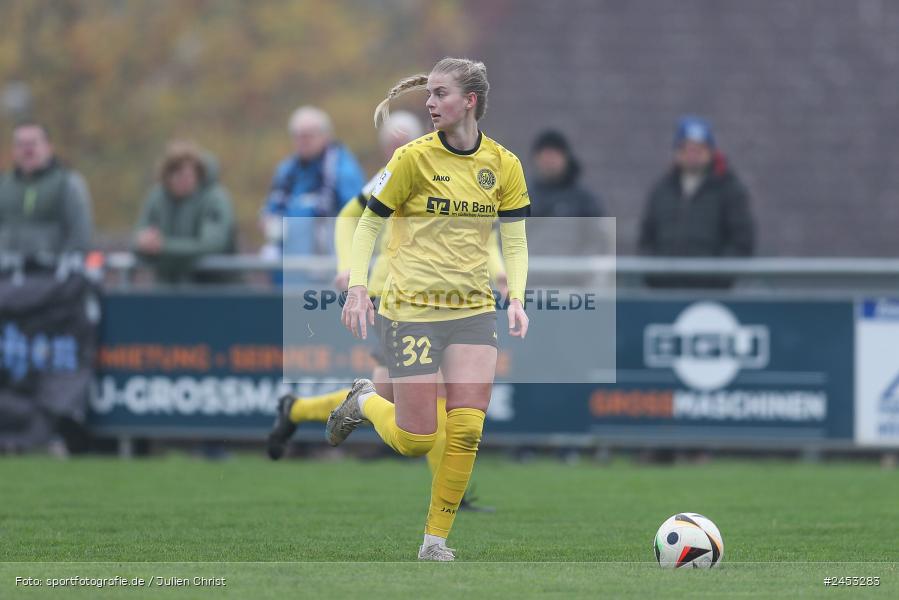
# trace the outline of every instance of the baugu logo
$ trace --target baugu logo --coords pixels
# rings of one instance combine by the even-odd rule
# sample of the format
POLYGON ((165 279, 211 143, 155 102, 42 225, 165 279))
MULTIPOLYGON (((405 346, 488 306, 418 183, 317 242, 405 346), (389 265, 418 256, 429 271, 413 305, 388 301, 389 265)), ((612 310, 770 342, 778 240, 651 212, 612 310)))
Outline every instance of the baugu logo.
POLYGON ((768 365, 770 356, 770 336, 768 327, 761 325, 741 325, 731 311, 723 305, 713 302, 699 302, 688 306, 677 318, 673 324, 649 324, 644 331, 644 361, 648 368, 672 368, 681 381, 691 388, 703 391, 718 390, 730 384, 742 369, 763 369, 768 365))

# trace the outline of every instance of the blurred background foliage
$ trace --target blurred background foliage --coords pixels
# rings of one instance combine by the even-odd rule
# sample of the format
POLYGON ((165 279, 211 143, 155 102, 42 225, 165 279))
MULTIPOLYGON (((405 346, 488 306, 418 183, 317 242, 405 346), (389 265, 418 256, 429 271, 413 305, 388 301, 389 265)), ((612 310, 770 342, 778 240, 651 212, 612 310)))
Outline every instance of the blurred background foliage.
POLYGON ((242 247, 252 249, 259 240, 255 219, 276 163, 291 151, 285 125, 291 111, 302 103, 322 106, 332 115, 339 138, 350 146, 370 174, 382 163, 371 118, 373 108, 397 78, 428 69, 435 59, 471 46, 471 35, 461 3, 453 0, 412 1, 146 0, 4 0, 0 5, 0 124, 0 167, 9 168, 9 140, 13 122, 27 115, 47 124, 61 158, 86 174, 94 198, 96 241, 100 247, 120 247, 127 239, 165 143, 173 138, 192 138, 218 156, 223 180, 232 193, 241 225, 242 247))

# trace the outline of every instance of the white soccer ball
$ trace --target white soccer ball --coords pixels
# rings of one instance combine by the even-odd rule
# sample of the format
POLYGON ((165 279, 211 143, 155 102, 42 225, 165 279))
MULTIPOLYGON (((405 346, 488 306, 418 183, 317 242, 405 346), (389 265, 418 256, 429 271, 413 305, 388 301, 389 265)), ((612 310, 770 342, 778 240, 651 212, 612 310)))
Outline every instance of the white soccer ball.
POLYGON ((723 539, 717 526, 709 519, 697 513, 678 513, 665 521, 660 527, 654 539, 654 554, 661 568, 710 568, 718 565, 723 557, 724 549, 723 539))

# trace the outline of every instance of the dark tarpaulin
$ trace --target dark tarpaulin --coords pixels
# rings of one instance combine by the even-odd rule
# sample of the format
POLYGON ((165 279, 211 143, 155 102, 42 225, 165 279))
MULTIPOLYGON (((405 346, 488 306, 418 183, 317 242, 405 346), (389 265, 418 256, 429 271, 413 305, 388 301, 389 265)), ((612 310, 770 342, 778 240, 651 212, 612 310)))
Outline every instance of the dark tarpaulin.
POLYGON ((24 450, 47 442, 62 422, 82 423, 85 417, 95 361, 100 305, 96 286, 81 273, 68 274, 61 279, 51 272, 16 277, 0 276, 0 449, 24 450))

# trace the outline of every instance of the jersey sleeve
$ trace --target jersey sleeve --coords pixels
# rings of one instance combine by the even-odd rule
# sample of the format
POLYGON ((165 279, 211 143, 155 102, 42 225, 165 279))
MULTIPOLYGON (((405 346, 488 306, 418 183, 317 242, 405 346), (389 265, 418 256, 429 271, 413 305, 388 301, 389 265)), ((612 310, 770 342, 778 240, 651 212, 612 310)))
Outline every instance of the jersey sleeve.
POLYGON ((499 275, 505 274, 505 267, 502 255, 500 249, 500 240, 498 230, 493 227, 488 240, 488 269, 491 279, 495 281, 499 275))
POLYGON ((369 266, 373 253, 376 240, 386 220, 378 216, 368 208, 360 218, 354 235, 351 253, 350 276, 348 286, 350 288, 360 285, 367 287, 369 266))
POLYGON ((364 197, 367 203, 367 199, 371 197, 372 191, 380 179, 383 169, 381 169, 363 186, 361 191, 359 195, 360 198, 364 197))
POLYGON ((528 269, 528 254, 526 234, 526 224, 523 217, 500 223, 500 234, 502 242, 503 252, 506 264, 509 295, 509 300, 518 299, 524 304, 528 269))
POLYGON ((413 193, 414 176, 416 171, 415 162, 411 152, 406 152, 405 148, 400 148, 395 153, 376 181, 371 191, 371 198, 369 208, 381 216, 387 216, 407 201, 413 193), (372 204, 379 204, 384 207, 380 210, 388 214, 380 214, 378 205, 372 208, 372 204))
POLYGON ((528 217, 530 210, 530 202, 524 175, 520 160, 512 154, 503 157, 504 165, 500 187, 498 191, 499 201, 498 216, 504 220, 528 217))
POLYGON ((344 205, 335 220, 335 231, 334 236, 336 256, 338 265, 337 272, 341 273, 351 268, 352 245, 354 234, 359 218, 363 214, 365 206, 364 202, 351 201, 344 205))

